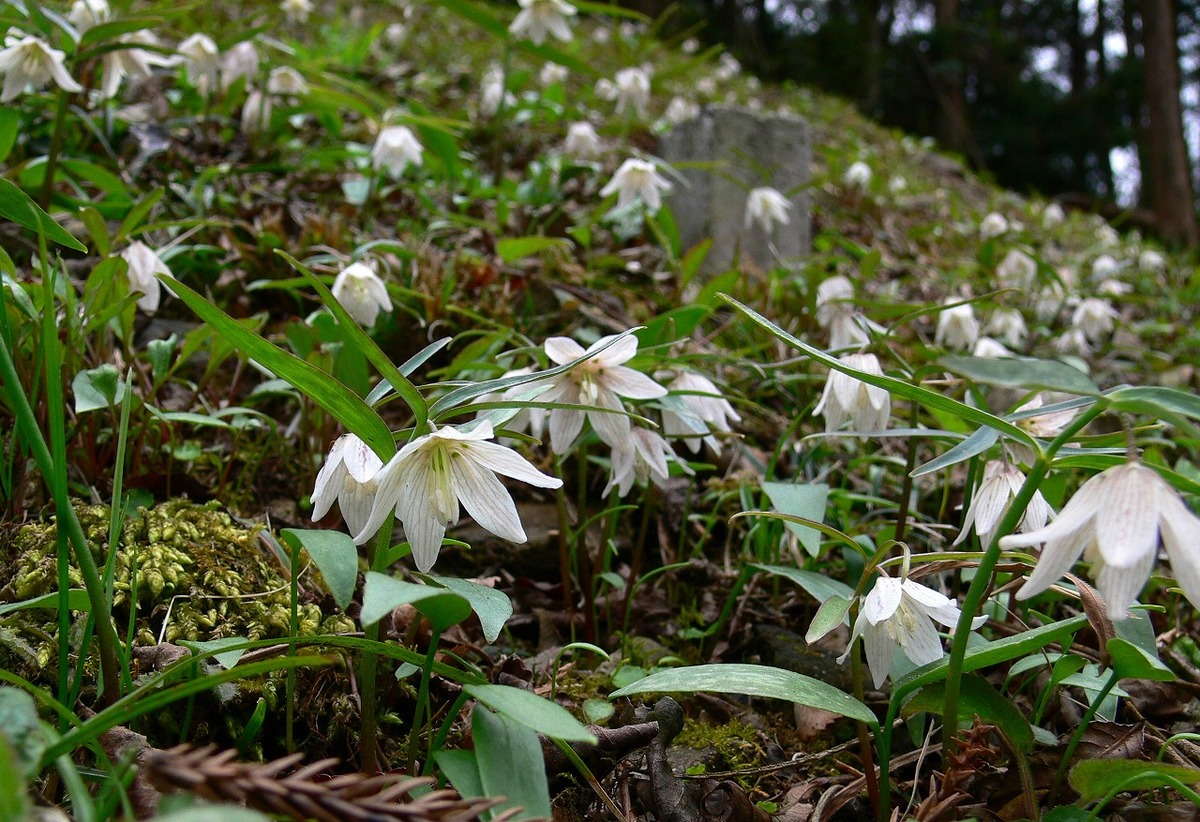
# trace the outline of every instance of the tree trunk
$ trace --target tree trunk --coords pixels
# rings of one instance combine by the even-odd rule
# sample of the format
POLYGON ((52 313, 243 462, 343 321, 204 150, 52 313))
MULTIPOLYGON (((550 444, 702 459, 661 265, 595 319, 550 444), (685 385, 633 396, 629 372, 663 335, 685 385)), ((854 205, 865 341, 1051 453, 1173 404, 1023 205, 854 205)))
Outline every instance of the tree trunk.
POLYGON ((1171 0, 1142 0, 1144 88, 1148 115, 1148 153, 1149 167, 1143 172, 1151 179, 1152 205, 1160 233, 1168 242, 1194 246, 1200 237, 1195 211, 1194 195, 1182 119, 1175 13, 1171 0))
POLYGON ((935 0, 935 53, 937 61, 936 74, 939 85, 938 94, 941 112, 938 124, 938 136, 941 143, 951 150, 968 154, 970 141, 964 83, 962 52, 959 27, 959 0, 935 0))

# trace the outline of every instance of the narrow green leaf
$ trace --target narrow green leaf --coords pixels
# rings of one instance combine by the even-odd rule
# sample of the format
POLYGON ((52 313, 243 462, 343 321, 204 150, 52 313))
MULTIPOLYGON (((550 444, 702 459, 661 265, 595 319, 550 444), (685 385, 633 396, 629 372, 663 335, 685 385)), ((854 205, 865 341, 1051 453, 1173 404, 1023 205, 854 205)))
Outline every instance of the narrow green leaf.
POLYGON ((285 351, 244 327, 190 288, 177 280, 160 277, 164 285, 172 291, 218 334, 240 351, 294 386, 341 423, 346 429, 360 438, 385 462, 395 454, 395 443, 390 430, 377 413, 347 387, 325 372, 285 351))
POLYGON ((474 750, 458 749, 449 750, 443 749, 434 753, 434 759, 450 783, 463 798, 476 798, 485 796, 479 771, 478 757, 474 750))
POLYGON ((326 307, 337 319, 349 339, 370 362, 375 366, 413 413, 418 429, 423 429, 429 418, 429 410, 426 402, 418 390, 399 370, 390 359, 350 316, 318 277, 300 262, 282 250, 276 249, 276 253, 283 258, 306 278, 318 293, 326 307))
POLYGON ((704 692, 733 693, 784 700, 810 707, 823 709, 877 727, 879 723, 872 711, 862 703, 840 690, 822 681, 783 669, 768 666, 745 664, 707 664, 658 671, 610 694, 610 699, 641 693, 686 692, 704 692))
POLYGON ((1025 444, 1036 450, 1038 446, 1031 436, 1015 425, 1001 418, 929 390, 892 377, 871 374, 849 367, 838 359, 800 340, 747 306, 726 294, 720 294, 720 298, 735 308, 778 339, 797 349, 823 365, 846 374, 868 384, 887 390, 896 396, 979 425, 990 427, 1017 441, 1025 444))
POLYGON ((370 570, 365 577, 360 620, 364 626, 374 624, 401 605, 411 604, 427 616, 438 630, 460 622, 471 613, 471 606, 465 598, 446 588, 407 582, 370 570))
POLYGON ((982 426, 969 436, 938 457, 920 466, 910 474, 914 478, 939 471, 972 458, 987 451, 997 440, 999 435, 996 430, 982 426))
POLYGON ((427 575, 429 579, 466 599, 479 619, 486 641, 490 643, 496 640, 514 610, 512 602, 504 592, 469 580, 435 575, 427 575))
POLYGON ((1106 394, 1113 410, 1119 410, 1131 413, 1155 416, 1165 413, 1179 414, 1194 419, 1200 419, 1200 396, 1175 389, 1157 386, 1135 386, 1116 389, 1106 394))
POLYGON ((978 383, 1016 388, 1039 389, 1094 396, 1099 394, 1099 389, 1085 373, 1074 367, 1063 362, 1029 357, 1007 357, 987 358, 949 355, 940 358, 938 364, 945 369, 978 383))
MULTIPOLYGON (((17 602, 0 604, 0 616, 19 610, 34 609, 58 610, 59 602, 59 596, 57 591, 34 598, 17 602)), ((90 603, 87 590, 82 589, 69 589, 67 603, 70 610, 75 611, 86 612, 90 610, 90 603)))
POLYGON ((543 754, 537 734, 532 730, 499 713, 477 704, 472 711, 472 733, 483 795, 490 797, 505 797, 508 801, 498 807, 504 809, 518 807, 522 809, 512 819, 549 819, 552 812, 543 754))
POLYGON ((16 108, 5 108, 0 111, 0 162, 6 160, 14 145, 19 131, 21 111, 16 108))
POLYGON ((319 569, 336 603, 344 610, 349 604, 357 581, 358 565, 358 551, 351 536, 337 531, 306 529, 283 529, 280 533, 281 538, 294 550, 302 548, 307 552, 319 569))
POLYGON ((1080 801, 1085 803, 1095 801, 1115 790, 1134 792, 1173 786, 1173 780, 1186 785, 1200 784, 1200 770, 1178 765, 1123 759, 1092 759, 1082 761, 1073 767, 1069 775, 1069 783, 1080 795, 1080 801))
POLYGON ((63 228, 44 211, 20 188, 8 180, 0 177, 0 217, 13 221, 36 232, 45 234, 48 240, 81 252, 86 252, 87 248, 63 228))
POLYGON ((595 736, 562 706, 526 690, 505 685, 485 684, 468 684, 463 686, 464 691, 484 705, 504 715, 519 724, 551 738, 571 741, 594 742, 595 736))
POLYGON ((565 250, 569 248, 567 241, 561 238, 553 238, 541 236, 529 236, 525 237, 500 239, 496 243, 496 252, 506 264, 553 249, 565 250))
POLYGON ((842 596, 834 595, 823 601, 805 634, 805 641, 811 644, 821 639, 840 624, 849 624, 848 613, 852 601, 842 596))

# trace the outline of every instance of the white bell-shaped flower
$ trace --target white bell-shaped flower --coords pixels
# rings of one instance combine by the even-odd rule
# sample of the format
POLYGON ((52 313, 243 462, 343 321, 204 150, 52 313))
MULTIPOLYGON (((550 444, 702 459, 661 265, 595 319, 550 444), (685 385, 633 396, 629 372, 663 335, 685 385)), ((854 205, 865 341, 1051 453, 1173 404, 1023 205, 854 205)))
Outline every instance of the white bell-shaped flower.
POLYGON ((516 37, 525 37, 537 45, 544 43, 548 33, 563 41, 572 40, 572 34, 568 19, 577 13, 576 8, 564 0, 519 0, 521 10, 509 27, 509 33, 516 37))
POLYGON ((423 164, 422 146, 410 129, 405 126, 400 125, 386 127, 380 130, 371 152, 372 167, 377 170, 385 170, 393 179, 398 179, 409 165, 419 166, 423 164))
MULTIPOLYGON (((963 527, 952 545, 958 545, 966 539, 971 529, 975 530, 981 545, 986 548, 991 542, 1001 521, 1007 513, 1012 501, 1020 490, 1026 478, 1019 468, 1004 460, 992 460, 985 465, 983 480, 975 491, 963 519, 963 527)), ((1029 532, 1043 527, 1053 512, 1039 491, 1034 494, 1017 526, 1018 531, 1029 532)))
POLYGON ((312 521, 322 520, 336 500, 350 534, 357 535, 367 524, 377 489, 376 476, 384 464, 370 447, 354 434, 346 434, 336 440, 317 476, 312 497, 313 510, 312 521))
POLYGON ((160 304, 161 292, 161 284, 155 275, 160 274, 173 278, 171 270, 153 250, 140 241, 134 241, 119 254, 127 264, 128 275, 131 291, 141 292, 143 296, 136 302, 139 308, 148 313, 154 313, 160 304))
POLYGON ((664 487, 669 478, 669 460, 674 462, 674 455, 665 439, 657 433, 638 426, 633 426, 627 438, 621 441, 619 446, 613 447, 611 455, 611 477, 603 492, 606 497, 615 488, 621 498, 626 496, 636 482, 651 481, 660 488, 664 487))
POLYGON ((744 222, 747 229, 753 223, 757 223, 766 234, 771 234, 776 225, 788 224, 790 218, 788 213, 792 205, 784 195, 774 188, 765 186, 755 188, 750 191, 746 201, 744 222))
POLYGON ((994 312, 989 320, 985 329, 986 333, 1013 348, 1018 348, 1023 345, 1028 331, 1024 318, 1020 311, 1016 309, 999 309, 994 312))
POLYGON ((601 139, 590 122, 580 121, 571 124, 564 142, 563 149, 565 153, 572 158, 579 160, 591 160, 598 156, 601 150, 601 139))
POLYGON ((990 212, 981 221, 979 227, 979 232, 982 239, 986 240, 995 238, 1006 234, 1009 230, 1009 222, 1005 217, 997 212, 990 212))
POLYGON ((1097 344, 1103 341, 1105 337, 1113 331, 1114 321, 1118 314, 1111 304, 1106 300, 1098 298, 1088 298, 1081 301, 1074 311, 1072 318, 1073 327, 1083 332, 1089 343, 1097 344))
MULTIPOLYGON (((869 434, 885 431, 890 417, 890 393, 885 389, 870 385, 841 371, 833 370, 828 377, 821 397, 813 413, 824 417, 826 433, 838 432, 846 421, 852 421, 852 430, 863 440, 869 434)), ((841 362, 857 370, 874 375, 883 375, 878 358, 873 354, 849 354, 841 357, 841 362)))
POLYGON ((389 313, 392 309, 392 304, 385 284, 375 271, 366 263, 358 262, 349 266, 337 275, 331 291, 337 301, 355 321, 367 328, 373 327, 381 310, 389 313))
POLYGON ((673 187, 671 183, 659 173, 653 163, 635 158, 629 158, 623 162, 610 180, 600 191, 601 197, 606 197, 614 193, 618 193, 618 207, 624 207, 639 199, 644 203, 648 211, 655 212, 661 207, 662 201, 661 193, 670 191, 673 187))
POLYGON ((714 383, 703 375, 685 371, 680 373, 666 386, 678 405, 668 406, 664 403, 662 414, 663 433, 667 438, 682 439, 691 452, 698 453, 702 442, 709 445, 713 452, 719 455, 721 451, 721 444, 714 433, 731 433, 731 422, 740 422, 741 418, 714 383))
POLYGON ((651 90, 651 83, 649 74, 644 69, 637 67, 630 67, 617 72, 615 76, 615 88, 616 112, 618 116, 629 113, 636 114, 640 117, 645 117, 649 106, 651 90))
MULTIPOLYGON (((962 303, 942 310, 939 315, 935 335, 935 343, 954 350, 968 350, 973 347, 980 334, 980 326, 970 303, 962 303)), ((957 298, 947 299, 947 305, 959 302, 957 298)))
POLYGON ((65 91, 72 93, 82 91, 82 86, 71 77, 65 66, 65 52, 51 47, 44 39, 33 36, 23 36, 0 51, 0 71, 5 77, 0 102, 6 103, 16 98, 28 87, 39 90, 52 82, 65 91))
POLYGON ((180 43, 176 50, 183 59, 186 76, 190 84, 203 95, 209 94, 217 88, 220 71, 219 51, 215 42, 206 34, 197 33, 190 36, 180 43))
POLYGON ((1000 286, 1007 288, 1015 288, 1027 291, 1034 283, 1037 272, 1037 263, 1031 256, 1019 249, 1010 249, 995 270, 1000 286))

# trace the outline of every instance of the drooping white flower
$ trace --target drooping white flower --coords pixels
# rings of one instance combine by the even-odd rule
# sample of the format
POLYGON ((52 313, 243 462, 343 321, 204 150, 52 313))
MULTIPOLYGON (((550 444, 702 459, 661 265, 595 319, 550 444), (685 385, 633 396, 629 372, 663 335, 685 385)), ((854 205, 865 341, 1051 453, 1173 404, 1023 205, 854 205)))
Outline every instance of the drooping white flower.
POLYGON ((1096 298, 1088 298, 1081 301, 1074 311, 1072 318, 1073 327, 1082 331, 1090 343, 1099 343, 1113 330, 1114 320, 1119 314, 1107 300, 1096 298))
POLYGON ((565 0, 519 0, 521 10, 508 28, 513 37, 526 37, 534 43, 541 45, 545 40, 548 33, 563 41, 572 40, 572 32, 567 19, 577 13, 577 9, 565 0))
POLYGON ((1075 327, 1064 332, 1051 342, 1051 346, 1058 354, 1086 357, 1092 353, 1092 347, 1083 329, 1075 327))
POLYGON ((570 124, 563 148, 565 153, 572 158, 583 160, 589 160, 594 158, 600 153, 601 147, 600 138, 592 124, 586 121, 581 121, 570 124))
POLYGON ((141 241, 134 241, 119 254, 127 264, 127 273, 131 291, 141 292, 143 296, 137 302, 138 307, 148 313, 154 313, 160 304, 161 292, 161 284, 155 275, 162 274, 168 277, 173 277, 172 272, 156 253, 141 241))
POLYGON ((1112 255, 1102 254, 1093 261, 1091 268, 1091 276, 1094 281, 1098 281, 1114 277, 1119 273, 1120 265, 1112 255))
POLYGON ((290 23, 297 24, 306 23, 313 9, 313 5, 311 0, 281 0, 280 5, 280 9, 290 23))
POLYGON ((331 290, 333 296, 338 302, 355 321, 367 328, 373 327, 380 311, 392 311, 392 305, 386 286, 376 272, 367 263, 357 262, 349 266, 338 274, 331 290))
POLYGON ((683 42, 680 47, 684 53, 690 55, 694 54, 699 50, 700 44, 698 40, 694 37, 690 37, 683 42))
MULTIPOLYGON (((1029 416, 1017 420, 1015 424, 1033 436, 1044 439, 1052 439, 1058 436, 1077 414, 1079 409, 1072 408, 1064 410, 1029 416)), ((1016 413, 1033 411, 1069 398, 1070 395, 1040 392, 1017 408, 1016 413)))
POLYGON ((715 435, 716 432, 731 433, 731 422, 740 422, 741 418, 713 382, 703 375, 685 371, 680 373, 667 386, 669 393, 680 402, 678 406, 664 406, 662 413, 663 434, 670 439, 682 438, 691 452, 697 453, 700 449, 701 442, 706 443, 719 456, 722 445, 715 435))
POLYGON ((259 69, 260 59, 256 48, 251 40, 246 40, 236 44, 221 55, 219 62, 219 69, 222 89, 229 89, 237 80, 245 78, 249 82, 253 80, 257 74, 259 69))
POLYGON ((402 523, 417 568, 424 573, 434 565, 447 527, 460 519, 460 503, 480 527, 506 540, 522 544, 526 537, 512 497, 495 475, 500 474, 543 488, 559 488, 562 481, 542 473, 512 449, 491 441, 494 429, 488 421, 480 421, 469 430, 445 426, 408 442, 375 476, 377 490, 368 521, 354 538, 359 545, 369 540, 393 509, 402 523))
POLYGON ((613 447, 611 455, 611 477, 603 492, 604 497, 616 489, 620 497, 626 496, 636 482, 649 480, 659 487, 664 487, 669 478, 668 460, 674 460, 674 455, 665 439, 657 433, 638 426, 632 426, 628 436, 619 445, 613 447))
POLYGON ((818 325, 824 328, 828 328, 837 315, 853 313, 854 288, 852 283, 846 276, 836 275, 825 279, 818 285, 815 302, 816 314, 818 325))
POLYGON ((1124 618, 1146 581, 1155 562, 1160 539, 1167 552, 1178 583, 1193 605, 1200 605, 1200 520, 1191 512, 1167 482, 1152 469, 1137 461, 1108 468, 1083 484, 1052 523, 1030 533, 1001 537, 1000 548, 1009 549, 1045 544, 1035 569, 1015 596, 1023 601, 1045 590, 1066 573, 1082 557, 1091 564, 1091 574, 1113 618, 1124 618))
POLYGON ((65 52, 53 48, 43 39, 33 36, 23 36, 12 43, 6 38, 6 48, 0 51, 0 73, 4 74, 5 79, 0 101, 6 103, 16 98, 28 87, 40 89, 52 81, 63 90, 72 93, 82 91, 82 86, 71 77, 65 66, 65 52))
POLYGON ((900 194, 907 190, 908 186, 907 180, 901 175, 897 174, 888 179, 888 190, 891 194, 896 195, 900 194))
POLYGON ((409 165, 419 166, 423 164, 422 145, 407 126, 389 126, 380 130, 371 152, 372 167, 377 170, 384 170, 394 179, 398 179, 409 165))
MULTIPOLYGON (((153 66, 173 66, 173 59, 148 49, 133 47, 116 49, 105 52, 101 58, 102 73, 101 96, 107 100, 117 96, 122 78, 145 79, 151 77, 153 66)), ((125 42, 132 46, 159 46, 157 39, 150 30, 139 30, 125 36, 125 42)))
POLYGON ((539 82, 544 87, 562 83, 565 82, 569 75, 569 71, 565 66, 552 62, 546 62, 543 66, 539 73, 539 82))
POLYGON ((674 96, 663 113, 663 121, 669 125, 674 126, 694 119, 700 115, 700 106, 695 102, 680 96, 674 96))
POLYGON ((1096 293, 1102 296, 1117 297, 1128 295, 1133 292, 1134 288, 1132 284, 1116 279, 1106 279, 1097 284, 1096 289, 1096 293))
POLYGON ((486 117, 495 116, 500 110, 502 105, 509 106, 515 104, 515 97, 505 88, 505 75, 503 69, 497 65, 492 65, 485 71, 480 88, 480 113, 486 117))
MULTIPOLYGON (((939 315, 935 335, 935 343, 956 350, 969 350, 979 337, 980 327, 971 303, 962 303, 942 310, 939 315)), ((948 305, 958 302, 957 297, 946 300, 948 305)))
MULTIPOLYGON (((838 431, 848 419, 852 421, 852 429, 862 440, 872 433, 878 433, 886 430, 890 412, 890 393, 885 389, 871 385, 840 371, 832 370, 824 387, 822 395, 813 413, 824 417, 826 432, 831 433, 838 431)), ((874 375, 883 375, 878 358, 873 354, 850 354, 840 357, 841 362, 857 370, 874 375)))
POLYGON ((208 36, 202 33, 196 33, 182 41, 176 50, 183 59, 188 82, 202 94, 207 95, 217 88, 220 69, 219 51, 215 42, 208 36))
POLYGON ((1000 342, 989 337, 981 336, 977 340, 972 350, 972 356, 980 358, 1000 358, 1013 356, 1013 353, 1000 342))
POLYGON ((1095 236, 1098 242, 1103 246, 1114 246, 1120 243, 1120 237, 1116 230, 1106 222, 1102 222, 1095 230, 1095 236))
MULTIPOLYGON (((1005 460, 992 460, 985 465, 983 480, 975 492, 964 516, 962 530, 952 545, 959 545, 964 541, 973 527, 982 546, 987 547, 1026 479, 1020 469, 1005 460)), ((1052 512, 1039 490, 1031 499, 1015 530, 1029 532, 1044 527, 1052 512)))
POLYGON ((1034 313, 1039 321, 1048 323, 1056 317, 1064 306, 1066 299, 1066 295, 1061 285, 1053 283, 1037 292, 1034 302, 1034 313))
POLYGON ((304 77, 296 70, 288 66, 280 66, 271 70, 268 79, 267 90, 270 94, 283 97, 300 97, 308 93, 309 87, 304 77))
POLYGON ((1165 272, 1167 268, 1167 261, 1165 256, 1156 250, 1148 249, 1141 252, 1138 259, 1138 267, 1143 271, 1160 274, 1165 272))
POLYGON ((336 440, 317 476, 312 497, 313 510, 312 519, 315 523, 324 517, 336 500, 349 532, 353 535, 359 534, 368 522, 378 485, 376 476, 384 464, 369 446, 354 434, 345 434, 336 440))
POLYGON ((644 69, 637 67, 630 67, 618 71, 615 76, 615 89, 616 111, 618 116, 629 113, 635 113, 640 117, 646 116, 650 100, 651 86, 650 76, 644 69))
POLYGON ((986 333, 1002 341, 1007 345, 1013 348, 1018 348, 1023 344, 1028 331, 1024 318, 1020 311, 1016 309, 998 309, 991 316, 985 329, 986 333))
POLYGON ((270 96, 256 89, 252 89, 248 95, 241 112, 240 131, 244 134, 254 134, 261 133, 267 130, 269 126, 273 107, 270 96))
POLYGON ((1035 260, 1023 251, 1018 249, 1010 249, 996 269, 996 274, 1001 286, 1008 288, 1016 288, 1024 290, 1031 288, 1035 280, 1037 272, 1037 264, 1035 260))
POLYGON ((717 78, 723 81, 727 81, 737 76, 740 72, 742 67, 739 61, 731 54, 724 52, 718 57, 718 65, 715 74, 717 78))
POLYGON ((997 212, 990 212, 980 221, 979 231, 981 238, 985 240, 995 238, 1006 234, 1009 230, 1009 225, 1008 221, 1004 216, 997 212))
POLYGON ((747 196, 744 221, 747 228, 756 221, 765 233, 770 234, 777 224, 787 224, 790 220, 788 212, 792 205, 783 194, 771 187, 764 186, 752 189, 747 196))
POLYGON ((855 190, 866 190, 870 185, 873 175, 871 168, 866 162, 860 160, 855 162, 847 168, 843 175, 842 181, 844 186, 848 189, 855 190))
POLYGON ((839 659, 840 664, 846 660, 856 640, 862 637, 867 661, 875 687, 880 688, 891 672, 896 646, 917 667, 942 659, 944 653, 941 641, 933 622, 952 628, 956 626, 960 615, 960 608, 954 600, 919 583, 908 579, 881 577, 862 601, 846 651, 839 659))
POLYGON ((605 336, 585 350, 575 340, 565 337, 551 337, 544 342, 544 350, 553 363, 561 365, 577 362, 574 368, 550 379, 552 387, 540 396, 543 401, 589 406, 601 409, 614 409, 618 413, 560 408, 552 409, 548 417, 552 451, 557 454, 565 453, 582 429, 585 416, 601 439, 615 449, 628 437, 630 426, 629 418, 622 413, 624 407, 621 398, 638 399, 653 399, 666 395, 666 389, 645 374, 623 365, 637 354, 638 341, 634 336, 625 336, 602 351, 598 351, 613 340, 613 336, 605 336))
POLYGON ((1042 224, 1044 228, 1050 228, 1059 225, 1065 221, 1066 215, 1064 210, 1060 204, 1053 202, 1045 206, 1042 212, 1042 224))
POLYGON ((606 197, 614 193, 618 193, 618 207, 623 208, 640 198, 649 212, 655 212, 662 206, 661 193, 672 190, 672 184, 658 172, 654 163, 635 158, 629 158, 624 161, 607 184, 600 190, 600 196, 606 197))
POLYGON ((111 18, 111 9, 107 0, 75 0, 67 17, 68 21, 74 26, 81 35, 95 26, 108 22, 111 18))

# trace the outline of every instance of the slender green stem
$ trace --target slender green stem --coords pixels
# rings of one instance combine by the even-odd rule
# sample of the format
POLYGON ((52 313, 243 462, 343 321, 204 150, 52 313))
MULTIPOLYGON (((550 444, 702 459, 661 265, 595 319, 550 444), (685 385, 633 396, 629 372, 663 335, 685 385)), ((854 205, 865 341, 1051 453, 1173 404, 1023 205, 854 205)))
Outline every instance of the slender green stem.
MULTIPOLYGON (((377 714, 377 689, 378 655, 371 651, 364 651, 360 659, 359 680, 361 718, 360 752, 361 768, 365 773, 374 774, 380 772, 377 754, 378 719, 377 714)), ((383 572, 382 563, 388 552, 393 520, 389 515, 368 548, 368 567, 374 571, 383 572)), ((381 623, 377 622, 364 627, 364 638, 372 642, 379 642, 381 634, 381 623)))
POLYGON ((1085 410, 1052 441, 1034 462, 1024 483, 1005 513, 982 557, 964 601, 952 642, 946 683, 943 716, 951 718, 943 724, 943 750, 947 754, 955 750, 955 737, 957 730, 958 705, 963 664, 972 620, 978 612, 985 594, 991 585, 994 568, 1000 555, 999 541, 1002 536, 1013 532, 1023 516, 1027 506, 1049 469, 1056 452, 1105 409, 1100 400, 1085 410))
POLYGON ((417 754, 419 739, 426 717, 432 718, 432 711, 429 707, 429 690, 432 670, 440 643, 441 632, 436 627, 431 632, 422 673, 408 746, 409 768, 408 773, 413 774, 417 773, 417 754))
MULTIPOLYGON (((290 657, 295 656, 296 650, 295 640, 299 631, 298 582, 300 545, 291 545, 291 556, 289 590, 290 605, 289 622, 289 640, 287 655, 290 657)), ((285 738, 286 751, 289 755, 295 751, 293 730, 296 681, 296 668, 289 668, 286 674, 285 686, 286 694, 286 715, 285 738)))
POLYGON ((1047 799, 1048 807, 1054 807, 1059 789, 1069 767, 1074 753, 1081 741, 1084 733, 1106 698, 1117 684, 1120 678, 1115 668, 1090 705, 1073 732, 1063 753, 1060 764, 1057 768, 1049 790, 1047 799))
MULTIPOLYGON (((894 539, 898 542, 903 542, 905 538, 910 507, 914 480, 912 474, 916 466, 918 440, 916 436, 908 438, 908 450, 901 492, 899 512, 894 533, 894 539)), ((911 420, 911 427, 915 429, 917 425, 920 406, 916 403, 912 403, 911 420)))
MULTIPOLYGON (((856 723, 859 742, 862 768, 870 802, 877 810, 880 806, 880 782, 889 783, 889 775, 885 772, 876 773, 871 748, 871 734, 867 724, 861 721, 856 723)), ((860 702, 864 702, 865 692, 861 654, 852 649, 851 654, 851 669, 852 687, 855 698, 860 702)), ((857 613, 852 613, 852 623, 857 613)))
POLYGON ((44 210, 48 210, 53 190, 54 179, 65 133, 65 122, 68 105, 68 92, 60 91, 57 98, 57 106, 53 130, 45 168, 45 176, 39 198, 39 204, 44 210))

